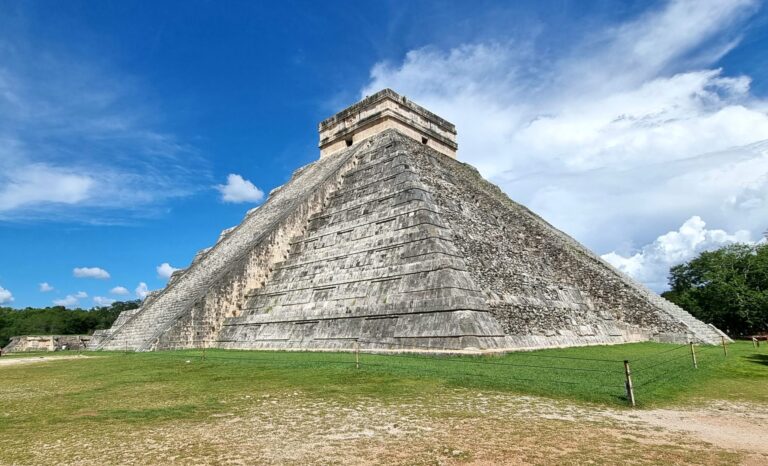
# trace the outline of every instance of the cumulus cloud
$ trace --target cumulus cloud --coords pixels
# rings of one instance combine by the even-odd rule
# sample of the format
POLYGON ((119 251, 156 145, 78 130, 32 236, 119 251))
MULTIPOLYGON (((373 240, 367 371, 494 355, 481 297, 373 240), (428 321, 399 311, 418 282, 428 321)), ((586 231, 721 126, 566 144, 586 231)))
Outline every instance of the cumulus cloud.
POLYGON ((656 291, 662 291, 667 288, 667 277, 671 267, 692 259, 702 252, 716 249, 734 243, 753 243, 750 231, 742 230, 730 234, 723 230, 717 229, 707 229, 704 220, 698 216, 693 216, 684 223, 678 230, 669 232, 660 236, 637 252, 631 255, 622 255, 615 252, 611 252, 602 256, 607 262, 636 279, 643 282, 656 291))
POLYGON ((545 53, 535 38, 529 41, 468 43, 448 50, 430 47, 409 51, 400 62, 378 62, 372 69, 369 83, 360 91, 363 96, 389 86, 458 125, 459 158, 474 165, 515 200, 522 203, 598 252, 635 250, 698 214, 724 231, 763 231, 768 220, 765 208, 768 183, 768 144, 761 141, 768 139, 768 103, 752 95, 750 76, 728 74, 714 64, 737 45, 740 26, 755 9, 755 2, 744 0, 682 0, 669 2, 625 23, 594 31, 560 54, 545 53))
POLYGON ((64 298, 58 299, 53 300, 53 304, 57 306, 61 306, 69 308, 74 307, 78 305, 79 301, 74 295, 68 295, 64 298))
POLYGON ((89 192, 95 184, 93 178, 73 173, 68 170, 41 163, 31 163, 20 167, 7 170, 4 177, 6 182, 0 190, 0 211, 7 211, 26 206, 44 203, 77 204, 88 198, 89 192))
POLYGON ((0 286, 0 304, 8 304, 14 301, 14 297, 10 291, 0 286))
POLYGON ((144 282, 140 282, 136 288, 135 291, 136 296, 140 299, 144 299, 148 295, 150 291, 148 288, 147 284, 144 282))
POLYGON ((126 288, 122 286, 116 286, 110 290, 110 294, 117 295, 126 295, 130 294, 129 290, 126 288))
POLYGON ((227 183, 223 185, 217 185, 216 188, 221 194, 222 201, 232 203, 255 202, 260 202, 264 197, 264 192, 257 187, 251 182, 245 179, 240 174, 229 174, 227 178, 227 183))
POLYGON ((181 269, 172 267, 169 263, 165 262, 158 266, 156 268, 157 273, 160 278, 168 280, 174 272, 181 269))
POLYGON ((88 294, 82 291, 78 291, 77 293, 68 295, 64 298, 53 300, 53 304, 59 306, 63 306, 69 308, 79 306, 79 300, 83 299, 88 297, 88 294))
POLYGON ((110 298, 98 296, 95 296, 93 299, 94 305, 97 306, 102 307, 109 306, 115 302, 115 300, 110 298))
POLYGON ((54 290, 54 286, 53 288, 49 283, 45 282, 43 282, 39 284, 39 291, 42 292, 49 292, 54 290))
POLYGON ((105 270, 101 268, 97 267, 79 267, 73 269, 73 275, 78 278, 85 278, 106 279, 110 279, 110 274, 105 270))

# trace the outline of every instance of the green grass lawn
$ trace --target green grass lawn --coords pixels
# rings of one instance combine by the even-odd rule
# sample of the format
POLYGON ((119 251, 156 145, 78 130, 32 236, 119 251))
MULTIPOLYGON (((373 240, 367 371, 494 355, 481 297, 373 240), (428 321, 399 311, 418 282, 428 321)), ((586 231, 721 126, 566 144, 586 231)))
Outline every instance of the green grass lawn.
MULTIPOLYGON (((693 369, 688 347, 650 343, 545 350, 496 356, 445 356, 360 354, 360 369, 356 368, 354 353, 269 352, 206 350, 204 360, 202 350, 144 353, 93 352, 82 358, 40 363, 0 366, 0 444, 10 457, 0 453, 0 462, 31 461, 25 446, 32 439, 68 440, 72 432, 99 432, 106 438, 119 438, 122 432, 179 422, 203 422, 239 407, 246 409, 261 397, 299 393, 304 399, 323 400, 341 405, 367 399, 394 406, 408 399, 430 400, 439 409, 441 396, 455 389, 465 390, 469 398, 481 393, 500 392, 542 396, 584 404, 622 408, 627 406, 624 387, 623 360, 630 360, 639 408, 696 403, 713 399, 768 403, 768 347, 753 349, 751 343, 741 342, 730 345, 727 358, 720 347, 697 347, 699 369, 693 369)), ((75 356, 76 352, 45 355, 50 357, 75 356)))
POLYGON ((725 357, 721 347, 696 347, 699 369, 693 369, 689 347, 651 343, 544 350, 496 356, 431 356, 404 354, 381 355, 361 353, 359 370, 353 353, 267 352, 207 350, 204 358, 201 350, 148 353, 85 353, 89 358, 50 363, 0 367, 0 394, 25 393, 23 399, 4 401, 23 404, 32 415, 35 411, 29 400, 41 401, 48 397, 44 416, 49 417, 60 410, 62 415, 77 409, 94 408, 105 416, 134 416, 133 408, 143 403, 160 406, 157 410, 139 410, 150 416, 162 416, 165 411, 205 410, 223 396, 257 386, 266 390, 295 389, 325 397, 344 396, 373 396, 386 399, 410 392, 427 392, 445 387, 459 387, 483 390, 507 391, 617 406, 627 405, 624 386, 623 359, 630 360, 638 405, 642 407, 685 402, 702 398, 768 402, 768 346, 755 350, 747 341, 729 345, 729 355, 725 357), (122 406, 115 408, 115 399, 123 400, 122 406))

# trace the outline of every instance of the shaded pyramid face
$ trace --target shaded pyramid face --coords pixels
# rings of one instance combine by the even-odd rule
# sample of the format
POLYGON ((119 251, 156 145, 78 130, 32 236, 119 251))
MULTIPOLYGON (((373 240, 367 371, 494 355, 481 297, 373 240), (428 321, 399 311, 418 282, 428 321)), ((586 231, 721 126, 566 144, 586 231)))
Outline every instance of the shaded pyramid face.
POLYGON ((473 167, 455 160, 455 127, 387 89, 368 98, 321 123, 321 159, 297 171, 287 184, 273 191, 265 204, 250 211, 239 226, 224 231, 216 245, 200 252, 188 268, 175 273, 166 288, 146 299, 140 309, 122 313, 111 329, 94 334, 95 348, 144 350, 212 346, 241 349, 346 349, 357 348, 436 351, 479 350, 498 351, 533 348, 646 341, 719 343, 722 334, 622 274, 483 179, 473 167))
POLYGON ((346 348, 356 343, 370 347, 495 348, 504 346, 504 330, 490 312, 483 294, 469 274, 466 263, 455 244, 454 237, 431 193, 414 168, 414 155, 406 151, 405 139, 395 131, 375 139, 355 156, 357 164, 343 176, 341 185, 322 211, 310 217, 307 232, 293 240, 287 260, 278 264, 265 286, 249 294, 242 315, 225 321, 219 340, 224 348, 346 348))

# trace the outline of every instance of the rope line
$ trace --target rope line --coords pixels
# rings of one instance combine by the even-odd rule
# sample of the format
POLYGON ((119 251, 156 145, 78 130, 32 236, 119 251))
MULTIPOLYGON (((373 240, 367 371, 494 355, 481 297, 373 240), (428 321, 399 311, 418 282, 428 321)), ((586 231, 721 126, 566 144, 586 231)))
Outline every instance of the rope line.
POLYGON ((402 354, 387 354, 385 355, 376 355, 378 356, 393 357, 420 360, 427 361, 427 360, 447 362, 457 363, 476 364, 493 366, 518 367, 548 369, 591 372, 608 373, 624 373, 620 370, 590 369, 592 368, 572 368, 557 366, 536 365, 507 363, 503 362, 493 362, 465 359, 454 359, 412 355, 402 354))
POLYGON ((683 358, 690 357, 688 353, 671 358, 667 359, 663 361, 650 366, 647 366, 636 369, 633 368, 632 371, 633 374, 657 367, 666 364, 670 362, 679 360, 683 358))
MULTIPOLYGON (((518 351, 513 353, 517 356, 535 357, 556 359, 577 360, 597 362, 607 362, 620 363, 624 360, 615 359, 587 358, 568 356, 541 355, 528 351, 518 351)), ((435 347, 414 344, 408 345, 397 343, 385 343, 385 345, 394 346, 405 349, 422 349, 435 350, 435 347)), ((365 340, 356 340, 360 343, 377 344, 383 344, 380 342, 365 340)), ((373 351, 390 349, 388 348, 368 348, 366 349, 373 351)), ((439 357, 440 353, 432 355, 430 357, 439 357)), ((363 350, 367 348, 362 348, 360 349, 363 350)))
MULTIPOLYGON (((267 362, 272 363, 277 366, 284 365, 290 366, 298 364, 303 365, 327 364, 350 365, 355 365, 356 361, 339 361, 323 359, 296 361, 277 360, 273 358, 206 356, 204 360, 224 360, 248 362, 267 362)), ((505 376, 497 379, 492 379, 492 375, 480 372, 474 372, 464 371, 452 374, 454 376, 467 376, 480 377, 495 380, 501 382, 511 381, 534 382, 539 383, 543 382, 553 384, 587 386, 594 389, 594 386, 580 381, 567 380, 539 379, 516 377, 509 377, 505 376)), ((437 368, 404 366, 365 361, 360 363, 361 369, 367 367, 378 367, 390 369, 397 369, 401 370, 418 369, 418 372, 430 372, 439 374, 443 373, 437 368)), ((179 359, 188 359, 193 357, 200 358, 200 355, 187 355, 179 354, 170 356, 179 359)), ((610 384, 603 384, 602 387, 620 388, 624 388, 624 385, 610 384)))
POLYGON ((645 360, 650 358, 654 358, 660 355, 664 354, 681 349, 681 348, 685 348, 689 346, 688 344, 684 344, 679 346, 656 353, 646 356, 638 358, 634 358, 633 361, 634 362, 645 360))
MULTIPOLYGON (((619 396, 619 389, 626 389, 625 384, 617 384, 624 369, 607 369, 604 364, 595 365, 600 367, 565 367, 561 365, 533 364, 514 361, 525 357, 613 364, 624 362, 620 359, 587 358, 574 356, 543 355, 524 351, 509 353, 513 362, 489 360, 492 355, 483 355, 452 353, 448 350, 444 353, 426 353, 408 352, 408 350, 425 349, 434 350, 436 348, 417 344, 410 345, 351 339, 356 343, 364 345, 382 345, 382 348, 370 347, 360 347, 356 352, 367 355, 359 363, 360 369, 403 371, 410 376, 420 376, 430 373, 450 379, 460 378, 479 379, 503 385, 532 384, 542 389, 551 389, 555 386, 572 386, 587 387, 596 393, 619 396), (578 373, 605 373, 613 376, 602 380, 585 382, 586 378, 579 380, 560 380, 544 371, 560 371, 578 373), (544 377, 536 378, 520 377, 526 372, 487 372, 479 366, 507 368, 540 369, 533 373, 544 377), (424 364, 437 361, 472 365, 447 372, 441 367, 424 364), (404 352, 389 352, 400 347, 404 352), (399 363, 395 361, 412 361, 412 363, 399 363)), ((301 369, 310 366, 323 367, 323 365, 342 367, 349 367, 358 364, 356 360, 334 359, 327 356, 334 353, 340 358, 349 358, 355 349, 346 347, 335 352, 305 350, 264 352, 250 351, 232 352, 228 355, 214 353, 206 355, 206 349, 219 350, 215 347, 222 342, 215 340, 165 340, 164 344, 181 346, 170 357, 186 359, 197 358, 204 360, 260 363, 265 370, 301 369)), ((663 356, 689 347, 688 343, 632 359, 632 364, 641 361, 648 363, 632 368, 632 374, 641 374, 633 385, 637 389, 661 383, 669 384, 681 377, 690 376, 695 369, 690 365, 677 365, 661 372, 656 369, 691 357, 688 352, 659 360, 663 356), (654 376, 643 380, 646 374, 654 376)), ((706 361, 706 365, 700 369, 712 368, 726 359, 716 357, 722 348, 716 345, 696 345, 696 354, 698 362, 706 361)), ((761 351, 751 348, 742 349, 728 346, 728 352, 739 355, 760 355, 761 351)), ((146 356, 167 356, 168 353, 152 352, 146 356)))

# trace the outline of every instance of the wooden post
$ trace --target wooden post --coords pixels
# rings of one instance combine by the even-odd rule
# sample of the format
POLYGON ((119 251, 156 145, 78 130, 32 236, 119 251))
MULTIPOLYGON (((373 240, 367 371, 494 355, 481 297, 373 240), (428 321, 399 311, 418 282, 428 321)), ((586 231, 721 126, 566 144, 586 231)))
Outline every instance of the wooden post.
POLYGON ((629 362, 628 360, 624 360, 625 384, 627 393, 627 397, 632 407, 635 407, 636 405, 633 386, 631 376, 631 372, 629 362))
POLYGON ((359 349, 360 349, 359 345, 359 341, 356 341, 355 347, 356 361, 356 369, 359 369, 360 366, 359 361, 359 349))
POLYGON ((724 336, 721 336, 723 350, 724 352, 724 356, 726 356, 726 358, 728 354, 726 341, 724 336))
POLYGON ((694 348, 694 344, 691 340, 690 344, 690 348, 693 366, 696 370, 698 368, 695 350, 694 348))
POLYGON ((755 337, 752 338, 753 346, 754 348, 758 348, 757 338, 755 337))

